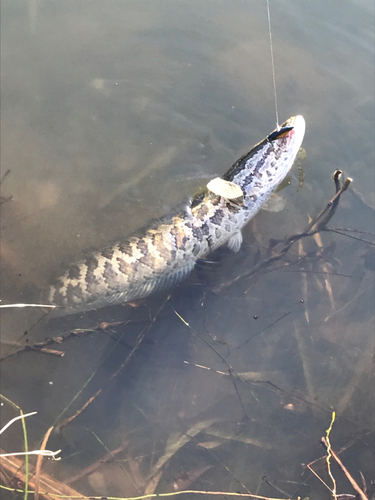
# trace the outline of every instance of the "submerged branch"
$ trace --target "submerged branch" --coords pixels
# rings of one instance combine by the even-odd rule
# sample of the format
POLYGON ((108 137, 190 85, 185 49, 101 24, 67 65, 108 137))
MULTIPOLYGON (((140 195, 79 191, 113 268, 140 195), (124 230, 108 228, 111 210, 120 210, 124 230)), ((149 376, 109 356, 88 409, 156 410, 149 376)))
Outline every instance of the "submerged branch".
POLYGON ((30 351, 39 352, 45 354, 61 357, 65 355, 64 351, 52 349, 49 349, 48 346, 53 345, 60 345, 67 340, 78 337, 82 337, 91 333, 99 331, 106 331, 109 327, 124 325, 128 324, 128 321, 124 321, 120 322, 114 322, 108 323, 104 322, 94 327, 87 329, 75 329, 61 334, 55 337, 51 337, 47 338, 43 341, 35 343, 31 345, 29 344, 12 351, 0 358, 0 362, 24 352, 30 351))
MULTIPOLYGON (((9 168, 3 175, 0 179, 0 186, 1 186, 7 176, 10 174, 11 170, 9 168)), ((5 197, 0 195, 0 204, 10 201, 12 199, 12 195, 8 197, 5 197)))
MULTIPOLYGON (((156 312, 154 316, 151 320, 148 325, 145 326, 139 334, 137 338, 134 346, 124 361, 120 366, 108 379, 103 385, 103 386, 96 391, 94 395, 89 398, 83 406, 72 415, 61 422, 56 428, 60 431, 67 425, 82 413, 91 403, 97 399, 97 398, 122 371, 124 367, 128 364, 143 341, 146 335, 155 323, 160 314, 170 300, 170 294, 156 312)), ((64 413, 68 409, 70 405, 78 396, 96 372, 94 372, 82 389, 78 393, 68 406, 62 413, 64 413)), ((57 418, 59 419, 62 414, 57 418)))
MULTIPOLYGON (((283 241, 284 245, 277 253, 275 253, 270 257, 261 261, 250 269, 242 273, 235 278, 222 283, 213 289, 216 294, 228 288, 239 280, 249 278, 255 274, 263 268, 270 266, 274 262, 279 260, 288 252, 292 245, 303 238, 312 236, 317 233, 327 230, 326 226, 333 216, 337 208, 341 194, 347 190, 352 181, 352 179, 348 177, 341 186, 340 180, 342 173, 339 169, 333 173, 333 179, 335 183, 336 193, 321 211, 309 224, 302 233, 297 234, 290 236, 283 241)), ((280 241, 275 244, 281 243, 280 241)))
POLYGON ((321 442, 325 449, 330 451, 330 456, 334 459, 341 469, 358 495, 361 500, 369 500, 367 496, 364 492, 359 486, 352 476, 346 468, 340 459, 330 446, 325 437, 322 437, 320 442, 321 442))

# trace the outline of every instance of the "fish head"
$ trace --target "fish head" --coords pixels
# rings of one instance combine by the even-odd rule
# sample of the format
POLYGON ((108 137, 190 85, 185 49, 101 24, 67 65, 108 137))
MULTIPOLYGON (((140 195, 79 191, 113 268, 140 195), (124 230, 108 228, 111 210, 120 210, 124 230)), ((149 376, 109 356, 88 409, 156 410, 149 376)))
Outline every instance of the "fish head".
POLYGON ((244 200, 245 206, 250 207, 256 204, 257 206, 263 204, 277 188, 286 176, 293 165, 302 143, 305 131, 305 121, 301 114, 290 118, 281 125, 239 159, 223 177, 224 180, 237 184, 242 190, 244 194, 244 200))

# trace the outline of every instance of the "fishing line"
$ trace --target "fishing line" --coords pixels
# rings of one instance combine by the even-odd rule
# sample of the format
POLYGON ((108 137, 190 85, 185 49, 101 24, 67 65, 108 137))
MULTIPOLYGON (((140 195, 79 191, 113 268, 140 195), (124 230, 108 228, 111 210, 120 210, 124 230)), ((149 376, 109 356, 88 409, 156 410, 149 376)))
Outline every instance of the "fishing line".
POLYGON ((267 9, 268 23, 269 34, 270 46, 271 61, 272 69, 273 82, 274 94, 275 107, 276 119, 276 126, 278 130, 279 128, 278 104, 277 101, 276 83, 275 70, 274 60, 273 47, 273 42, 272 37, 271 22, 270 11, 269 0, 266 0, 267 9))

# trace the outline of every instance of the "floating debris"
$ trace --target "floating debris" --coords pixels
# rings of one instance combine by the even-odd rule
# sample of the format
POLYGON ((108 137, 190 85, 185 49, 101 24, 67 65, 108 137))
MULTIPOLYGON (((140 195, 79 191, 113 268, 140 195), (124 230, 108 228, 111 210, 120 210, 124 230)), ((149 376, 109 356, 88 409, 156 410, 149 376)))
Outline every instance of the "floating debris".
POLYGON ((236 184, 225 180, 219 177, 218 177, 211 180, 207 185, 207 189, 216 195, 221 196, 237 204, 242 205, 244 204, 244 194, 241 188, 236 184))

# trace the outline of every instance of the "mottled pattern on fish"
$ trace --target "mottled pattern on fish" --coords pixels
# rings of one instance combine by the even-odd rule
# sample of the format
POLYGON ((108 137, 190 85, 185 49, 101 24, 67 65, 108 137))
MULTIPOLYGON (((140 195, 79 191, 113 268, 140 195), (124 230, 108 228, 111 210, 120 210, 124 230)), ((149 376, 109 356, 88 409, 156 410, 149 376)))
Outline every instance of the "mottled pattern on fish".
POLYGON ((182 209, 123 241, 97 251, 75 263, 64 273, 48 291, 48 301, 62 307, 65 314, 94 309, 108 305, 128 302, 145 297, 156 291, 170 287, 182 281, 193 269, 197 260, 204 257, 213 250, 227 243, 230 248, 235 251, 239 250, 242 241, 241 230, 250 219, 255 215, 288 173, 298 152, 304 135, 305 123, 301 115, 291 118, 281 125, 281 134, 275 131, 238 160, 222 178, 240 186, 244 194, 243 205, 213 193, 208 190, 194 199, 182 209))

